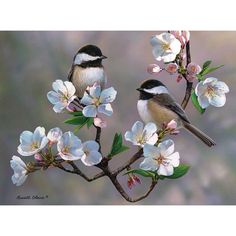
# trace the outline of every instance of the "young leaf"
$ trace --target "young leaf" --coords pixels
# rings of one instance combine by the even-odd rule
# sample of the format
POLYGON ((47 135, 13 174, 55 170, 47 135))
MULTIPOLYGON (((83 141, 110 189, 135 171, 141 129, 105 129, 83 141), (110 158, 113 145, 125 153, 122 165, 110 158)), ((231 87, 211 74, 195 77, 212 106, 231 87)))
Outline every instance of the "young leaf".
POLYGON ((94 121, 94 119, 92 118, 88 118, 87 123, 87 128, 90 128, 92 125, 94 121))
POLYGON ((123 145, 122 134, 120 134, 116 133, 114 137, 111 150, 108 156, 110 159, 113 156, 125 151, 129 149, 129 147, 123 145))
POLYGON ((64 123, 75 125, 81 125, 86 123, 88 119, 88 118, 83 116, 78 116, 71 118, 64 121, 64 123))
POLYGON ((194 89, 191 94, 191 99, 194 106, 202 115, 205 111, 206 110, 202 108, 199 103, 197 98, 197 94, 196 96, 194 89))
POLYGON ((204 63, 202 69, 203 70, 207 68, 208 66, 209 68, 209 66, 212 62, 213 61, 209 60, 205 62, 204 63))
POLYGON ((176 179, 181 177, 185 175, 188 171, 190 167, 189 165, 185 164, 180 164, 178 167, 174 168, 174 174, 170 176, 165 176, 165 178, 172 179, 176 179))
POLYGON ((201 74, 202 76, 210 73, 224 66, 225 65, 221 65, 219 66, 213 67, 209 67, 204 70, 201 74))
POLYGON ((156 173, 152 171, 148 171, 141 169, 135 169, 127 171, 124 175, 131 174, 129 173, 138 174, 144 177, 150 177, 154 179, 156 175, 156 173))
POLYGON ((83 115, 82 111, 77 111, 73 112, 70 112, 68 113, 74 116, 83 116, 83 115))

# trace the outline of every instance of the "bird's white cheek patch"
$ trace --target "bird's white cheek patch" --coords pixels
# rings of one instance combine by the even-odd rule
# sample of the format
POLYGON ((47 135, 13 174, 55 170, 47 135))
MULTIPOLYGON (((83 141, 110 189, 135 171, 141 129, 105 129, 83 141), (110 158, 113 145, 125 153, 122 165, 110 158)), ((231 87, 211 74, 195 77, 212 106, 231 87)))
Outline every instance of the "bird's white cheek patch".
POLYGON ((166 87, 164 86, 157 86, 159 87, 155 87, 151 89, 144 89, 145 92, 156 95, 157 94, 163 94, 164 93, 169 94, 169 93, 166 87))
POLYGON ((85 53, 79 53, 81 54, 77 54, 76 58, 75 56, 74 64, 80 65, 82 62, 94 61, 102 57, 98 56, 92 56, 85 53))

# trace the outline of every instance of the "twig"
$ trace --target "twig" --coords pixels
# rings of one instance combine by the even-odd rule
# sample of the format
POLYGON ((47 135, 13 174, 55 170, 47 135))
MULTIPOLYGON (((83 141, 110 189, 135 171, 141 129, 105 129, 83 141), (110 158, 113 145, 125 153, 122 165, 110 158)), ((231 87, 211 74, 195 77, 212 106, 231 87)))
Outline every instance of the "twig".
POLYGON ((95 140, 99 145, 99 151, 101 154, 101 145, 100 141, 101 135, 101 128, 96 126, 95 125, 96 131, 96 135, 95 140))
MULTIPOLYGON (((185 109, 188 103, 191 96, 191 94, 193 83, 188 81, 187 79, 187 75, 185 74, 183 75, 186 81, 186 88, 185 95, 184 97, 181 106, 182 104, 183 109, 185 109)), ((188 41, 186 45, 186 52, 187 62, 187 66, 190 62, 191 64, 191 60, 190 45, 190 41, 188 41)))

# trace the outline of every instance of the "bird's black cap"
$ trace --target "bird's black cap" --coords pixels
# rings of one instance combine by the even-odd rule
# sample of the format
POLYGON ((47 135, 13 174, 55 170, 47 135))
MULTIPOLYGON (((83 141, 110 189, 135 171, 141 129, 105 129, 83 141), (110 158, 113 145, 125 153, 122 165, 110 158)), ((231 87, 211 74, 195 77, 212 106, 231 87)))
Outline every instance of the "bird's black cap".
POLYGON ((150 79, 152 80, 147 80, 142 83, 140 87, 141 88, 136 89, 139 91, 142 91, 144 89, 151 89, 155 87, 162 86, 166 87, 165 86, 162 82, 158 81, 160 80, 150 79))
MULTIPOLYGON (((97 56, 102 57, 103 55, 100 49, 101 48, 96 47, 98 46, 92 45, 87 45, 79 49, 78 53, 85 53, 91 56, 97 56)), ((104 59, 106 58, 104 55, 104 59)))

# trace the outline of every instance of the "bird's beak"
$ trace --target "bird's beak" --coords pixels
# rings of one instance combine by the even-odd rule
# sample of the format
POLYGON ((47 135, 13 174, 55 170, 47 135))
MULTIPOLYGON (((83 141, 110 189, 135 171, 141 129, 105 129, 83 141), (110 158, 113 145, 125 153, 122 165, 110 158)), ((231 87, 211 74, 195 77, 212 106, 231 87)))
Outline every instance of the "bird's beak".
POLYGON ((102 59, 107 59, 107 57, 103 55, 99 58, 101 59, 104 60, 102 59))
POLYGON ((143 91, 143 90, 144 89, 140 88, 135 89, 140 92, 143 91))

